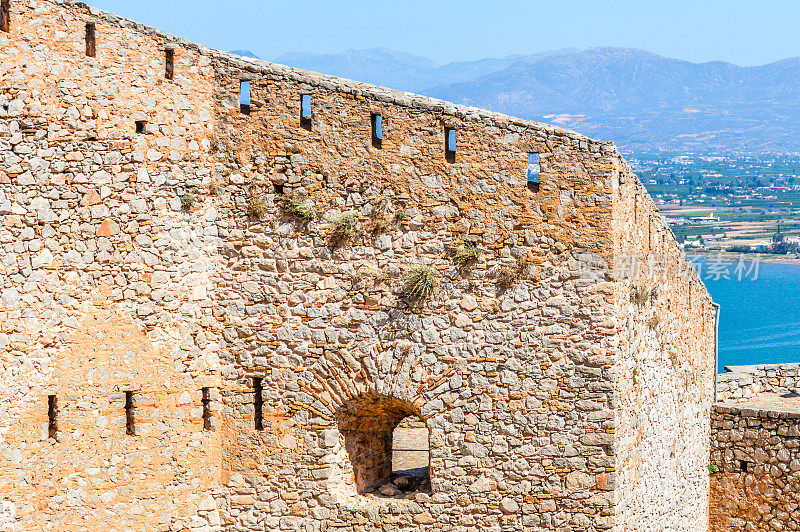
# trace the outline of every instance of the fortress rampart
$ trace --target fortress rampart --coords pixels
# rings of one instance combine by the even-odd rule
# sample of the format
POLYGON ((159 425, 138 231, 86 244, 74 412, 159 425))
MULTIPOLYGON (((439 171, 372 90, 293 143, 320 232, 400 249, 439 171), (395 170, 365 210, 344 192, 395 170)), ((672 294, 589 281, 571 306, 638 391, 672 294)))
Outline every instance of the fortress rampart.
POLYGON ((613 145, 539 123, 210 50, 72 1, 11 0, 0 36, 0 405, 0 526, 8 530, 561 530, 644 530, 654 521, 666 530, 704 530, 708 522, 708 461, 714 365, 714 313, 709 296, 641 185, 613 145), (428 429, 430 486, 387 494, 375 490, 392 471, 392 433, 404 418, 428 429), (408 297, 414 272, 435 292, 429 299, 408 297))
POLYGON ((799 364, 781 364, 725 367, 726 372, 719 376, 719 401, 712 409, 711 491, 710 495, 711 529, 715 531, 740 530, 752 530, 767 531, 800 529, 800 498, 797 493, 800 482, 800 451, 797 444, 800 433, 800 396, 797 392, 799 364))
POLYGON ((768 364, 745 366, 734 366, 726 367, 724 372, 718 376, 718 400, 722 402, 742 402, 763 394, 790 395, 797 392, 800 387, 800 364, 796 363, 786 364, 768 364))

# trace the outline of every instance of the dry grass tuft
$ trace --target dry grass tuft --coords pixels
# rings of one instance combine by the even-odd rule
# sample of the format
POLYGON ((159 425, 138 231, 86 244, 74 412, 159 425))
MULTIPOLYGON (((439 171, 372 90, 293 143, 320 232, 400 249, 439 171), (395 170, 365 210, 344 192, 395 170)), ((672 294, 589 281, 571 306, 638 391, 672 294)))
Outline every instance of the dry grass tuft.
POLYGON ((296 192, 291 191, 281 196, 280 201, 282 207, 285 212, 299 220, 307 222, 315 218, 317 214, 316 208, 311 200, 296 192))
POLYGON ((406 299, 413 302, 421 302, 429 299, 438 291, 441 286, 441 276, 439 272, 430 265, 422 264, 416 264, 407 271, 401 291, 402 296, 406 299))
POLYGON ((464 274, 469 273, 474 265, 478 262, 485 251, 477 242, 462 240, 449 247, 449 249, 453 262, 460 273, 464 274))
POLYGON ((332 247, 337 247, 343 244, 347 241, 355 236, 358 232, 357 219, 352 213, 343 213, 336 218, 329 233, 330 243, 332 247))
POLYGON ((497 284, 504 290, 508 290, 522 280, 527 278, 530 273, 530 263, 523 259, 518 259, 515 264, 501 268, 496 277, 497 284))
POLYGON ((247 207, 247 213, 249 217, 256 219, 260 219, 267 213, 267 208, 266 204, 263 199, 257 196, 252 196, 248 202, 247 207))

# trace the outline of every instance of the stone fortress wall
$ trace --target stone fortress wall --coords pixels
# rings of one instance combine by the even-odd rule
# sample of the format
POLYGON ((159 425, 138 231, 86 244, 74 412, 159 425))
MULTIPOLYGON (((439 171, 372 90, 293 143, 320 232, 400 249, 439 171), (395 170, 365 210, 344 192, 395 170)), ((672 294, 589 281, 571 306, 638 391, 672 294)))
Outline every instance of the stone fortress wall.
POLYGON ((713 311, 710 300, 643 188, 612 145, 548 126, 405 93, 226 55, 68 0, 11 0, 8 32, 0 31, 0 361, 0 525, 9 530, 322 530, 440 529, 445 530, 644 530, 650 521, 670 530, 696 530, 707 522, 709 413, 713 373, 713 311), (428 427, 430 490, 392 498, 366 494, 391 468, 391 433, 403 418, 428 427), (400 295, 406 274, 422 263, 436 270, 443 286, 431 300, 414 305, 400 295), (473 245, 484 251, 469 268, 460 267, 453 254, 473 245), (621 262, 656 257, 663 268, 634 273, 621 262), (527 184, 528 154, 541 156, 540 185, 527 184), (372 140, 371 120, 382 117, 383 140, 372 140), (455 154, 445 153, 447 129, 456 130, 455 154), (240 106, 241 82, 250 85, 250 105, 240 106), (302 95, 310 95, 311 114, 301 118, 302 95), (93 57, 85 39, 94 30, 93 57))
POLYGON ((628 177, 635 184, 621 188, 622 201, 615 202, 615 242, 618 272, 633 281, 616 285, 617 322, 620 326, 616 388, 618 392, 616 453, 618 462, 615 501, 621 530, 707 530, 707 507, 710 410, 714 389, 715 312, 708 294, 694 269, 689 264, 641 183, 628 177))
POLYGON ((800 364, 784 364, 726 367, 726 372, 718 376, 718 403, 712 408, 712 419, 711 488, 710 497, 711 531, 741 530, 774 531, 800 529, 800 449, 797 442, 800 437, 800 396, 797 391, 800 364))

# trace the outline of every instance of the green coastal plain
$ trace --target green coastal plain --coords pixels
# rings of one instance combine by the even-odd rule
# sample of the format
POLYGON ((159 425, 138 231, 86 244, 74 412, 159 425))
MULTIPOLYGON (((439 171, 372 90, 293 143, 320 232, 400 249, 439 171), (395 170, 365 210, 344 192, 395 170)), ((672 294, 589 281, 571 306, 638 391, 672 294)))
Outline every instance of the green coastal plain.
POLYGON ((632 154, 631 164, 653 198, 678 240, 688 252, 727 255, 731 253, 746 253, 760 256, 762 260, 773 262, 800 262, 800 154, 713 154, 691 155, 659 152, 632 154))

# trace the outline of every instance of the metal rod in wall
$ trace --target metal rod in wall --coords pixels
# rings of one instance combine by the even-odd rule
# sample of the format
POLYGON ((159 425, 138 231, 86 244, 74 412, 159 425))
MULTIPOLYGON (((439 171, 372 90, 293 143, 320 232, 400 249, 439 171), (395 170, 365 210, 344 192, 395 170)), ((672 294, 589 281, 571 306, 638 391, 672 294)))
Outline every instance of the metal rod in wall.
POLYGON ((712 305, 715 310, 715 321, 714 344, 714 384, 713 401, 716 403, 718 399, 718 375, 719 343, 718 339, 719 323, 720 310, 721 308, 719 304, 712 302, 712 305))

